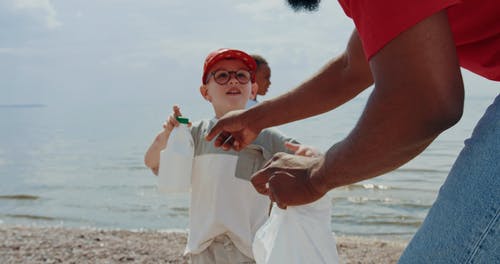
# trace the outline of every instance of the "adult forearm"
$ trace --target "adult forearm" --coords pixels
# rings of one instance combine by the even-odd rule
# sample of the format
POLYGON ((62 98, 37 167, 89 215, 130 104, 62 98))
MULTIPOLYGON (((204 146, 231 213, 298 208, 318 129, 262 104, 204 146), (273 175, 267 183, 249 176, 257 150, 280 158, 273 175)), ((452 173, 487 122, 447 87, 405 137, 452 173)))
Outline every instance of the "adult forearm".
POLYGON ((431 99, 417 93, 413 94, 407 91, 391 95, 375 90, 369 100, 364 112, 356 126, 346 138, 329 149, 326 154, 322 166, 315 172, 328 190, 378 176, 395 169, 406 163, 422 152, 440 133, 452 126, 460 119, 460 114, 454 111, 448 110, 433 103, 426 105, 425 101, 431 99))
POLYGON ((282 124, 302 119, 330 111, 350 100, 368 87, 373 83, 372 75, 364 54, 357 32, 354 31, 345 52, 339 57, 334 59, 326 65, 314 76, 296 88, 274 99, 262 102, 259 106, 247 111, 247 116, 252 118, 261 125, 259 127, 268 127, 282 124))
POLYGON ((442 132, 457 123, 462 115, 464 94, 463 85, 453 38, 444 10, 426 19, 399 35, 371 58, 370 67, 376 83, 373 92, 361 117, 356 126, 344 140, 329 150, 317 175, 324 177, 326 186, 333 188, 371 178, 397 168, 420 153, 442 132))
POLYGON ((355 86, 355 84, 342 79, 342 74, 338 74, 338 61, 327 66, 325 70, 295 89, 274 99, 262 102, 262 105, 258 108, 254 109, 254 113, 248 113, 251 115, 260 116, 259 120, 264 124, 263 127, 268 127, 296 121, 330 111, 350 100, 370 85, 367 84, 355 86), (332 75, 337 75, 333 78, 332 79, 332 75))

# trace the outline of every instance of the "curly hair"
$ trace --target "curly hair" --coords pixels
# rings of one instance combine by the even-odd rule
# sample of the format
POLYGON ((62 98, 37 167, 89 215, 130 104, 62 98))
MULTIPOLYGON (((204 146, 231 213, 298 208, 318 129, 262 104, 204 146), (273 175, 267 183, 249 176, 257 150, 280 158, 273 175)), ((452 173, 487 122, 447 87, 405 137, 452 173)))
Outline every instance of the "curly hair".
POLYGON ((258 68, 262 65, 268 65, 268 63, 261 55, 255 54, 251 54, 250 56, 254 59, 257 65, 257 69, 258 68))

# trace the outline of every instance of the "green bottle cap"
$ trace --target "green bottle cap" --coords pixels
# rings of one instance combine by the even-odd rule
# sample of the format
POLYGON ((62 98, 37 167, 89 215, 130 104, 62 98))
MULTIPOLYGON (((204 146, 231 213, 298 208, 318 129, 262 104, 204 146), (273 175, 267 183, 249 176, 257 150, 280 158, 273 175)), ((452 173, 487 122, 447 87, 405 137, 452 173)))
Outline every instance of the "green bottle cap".
POLYGON ((178 122, 180 122, 182 124, 188 124, 189 122, 189 118, 184 117, 180 116, 177 116, 176 118, 178 122))

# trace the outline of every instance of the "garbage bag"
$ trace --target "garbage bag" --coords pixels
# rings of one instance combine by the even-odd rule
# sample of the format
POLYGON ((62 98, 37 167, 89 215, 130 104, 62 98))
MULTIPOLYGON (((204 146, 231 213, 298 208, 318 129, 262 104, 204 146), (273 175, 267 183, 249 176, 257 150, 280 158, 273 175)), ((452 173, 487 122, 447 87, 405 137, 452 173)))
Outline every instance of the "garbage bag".
POLYGON ((281 209, 275 205, 273 206, 270 217, 259 229, 256 233, 252 247, 253 252, 256 263, 261 264, 288 263, 286 264, 301 263, 322 263, 335 264, 339 263, 339 259, 336 247, 336 241, 331 229, 330 218, 331 220, 331 206, 329 196, 324 196, 323 198, 310 204, 299 206, 288 206, 286 210, 281 209))

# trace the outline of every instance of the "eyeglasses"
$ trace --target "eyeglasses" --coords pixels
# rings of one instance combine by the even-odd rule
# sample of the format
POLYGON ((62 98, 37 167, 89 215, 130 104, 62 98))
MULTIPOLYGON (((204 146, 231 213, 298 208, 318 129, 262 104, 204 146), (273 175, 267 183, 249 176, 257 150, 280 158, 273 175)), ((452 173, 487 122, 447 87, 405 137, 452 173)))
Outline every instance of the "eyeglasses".
POLYGON ((240 84, 246 84, 250 81, 251 77, 251 72, 250 72, 246 70, 230 71, 222 70, 217 70, 219 71, 211 72, 207 79, 207 83, 211 76, 215 76, 214 77, 215 82, 221 85, 228 83, 232 76, 233 76, 233 74, 240 84))

